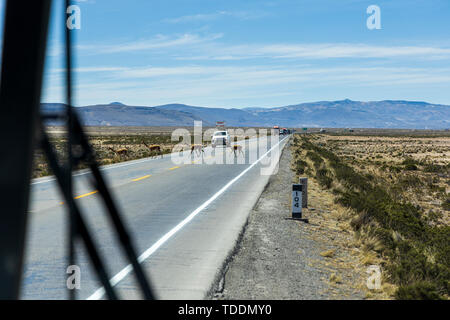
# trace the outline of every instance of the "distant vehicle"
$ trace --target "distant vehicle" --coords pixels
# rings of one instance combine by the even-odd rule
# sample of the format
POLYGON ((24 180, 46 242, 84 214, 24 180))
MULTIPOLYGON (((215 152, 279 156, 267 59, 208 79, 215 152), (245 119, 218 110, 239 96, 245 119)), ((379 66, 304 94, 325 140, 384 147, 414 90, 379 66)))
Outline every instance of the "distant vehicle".
POLYGON ((280 135, 284 135, 289 134, 289 133, 288 129, 284 128, 280 129, 280 135))
POLYGON ((224 146, 229 146, 230 144, 230 137, 227 131, 217 131, 213 133, 211 144, 212 142, 212 147, 214 148, 219 145, 224 146))
POLYGON ((279 126, 274 126, 273 129, 279 129, 279 126))
POLYGON ((320 128, 320 133, 326 133, 326 130, 322 128, 321 130, 320 128))

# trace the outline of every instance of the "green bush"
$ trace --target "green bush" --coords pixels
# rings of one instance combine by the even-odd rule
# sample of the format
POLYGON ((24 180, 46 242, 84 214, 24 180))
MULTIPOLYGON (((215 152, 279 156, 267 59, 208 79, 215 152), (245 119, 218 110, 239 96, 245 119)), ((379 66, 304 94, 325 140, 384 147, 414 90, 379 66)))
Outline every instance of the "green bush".
POLYGON ((434 164, 429 164, 431 163, 424 165, 424 172, 433 173, 440 173, 445 171, 445 166, 434 164))
POLYGON ((400 173, 401 171, 402 170, 398 167, 394 166, 390 166, 389 169, 390 172, 395 173, 400 173))
POLYGON ((410 171, 417 171, 418 169, 418 167, 414 164, 409 164, 405 165, 405 170, 410 171))
POLYGON ((442 298, 437 291, 436 286, 429 282, 421 282, 410 285, 399 287, 396 293, 396 299, 401 300, 441 300, 442 298))
POLYGON ((419 163, 418 161, 413 159, 414 158, 406 158, 402 163, 402 165, 407 166, 412 165, 416 166, 420 164, 419 163))
POLYGON ((313 161, 315 168, 318 169, 324 162, 322 158, 316 153, 314 152, 308 151, 306 155, 311 161, 313 161))
POLYGON ((329 173, 327 169, 321 168, 323 169, 319 169, 316 174, 316 177, 321 185, 328 189, 330 189, 332 184, 332 179, 329 175, 329 173))
MULTIPOLYGON (((332 177, 339 181, 345 188, 333 189, 333 193, 337 196, 337 202, 354 209, 359 214, 351 222, 352 227, 357 231, 367 225, 376 225, 375 234, 383 244, 382 255, 389 258, 386 268, 392 282, 400 286, 396 294, 396 299, 439 299, 450 293, 450 246, 448 245, 450 237, 450 227, 429 225, 429 219, 422 215, 421 209, 411 204, 400 201, 394 192, 386 189, 386 185, 378 185, 373 176, 360 174, 329 150, 316 146, 307 139, 303 138, 302 148, 308 150, 307 156, 313 161, 316 169, 316 178, 323 187, 330 188, 332 183, 332 177), (394 231, 402 236, 402 240, 398 241, 392 237, 394 231), (332 170, 326 168, 324 158, 332 170)), ((421 180, 412 175, 407 175, 400 180, 398 184, 392 186, 391 190, 399 190, 424 184, 421 180)), ((417 161, 409 158, 401 163, 405 166, 418 166, 417 161)), ((443 206, 447 211, 450 207, 450 199, 446 199, 443 206)))
POLYGON ((299 159, 295 163, 296 173, 299 175, 304 174, 306 169, 308 166, 307 162, 299 159))
POLYGON ((442 203, 442 207, 445 209, 443 210, 450 211, 450 198, 448 198, 442 203))

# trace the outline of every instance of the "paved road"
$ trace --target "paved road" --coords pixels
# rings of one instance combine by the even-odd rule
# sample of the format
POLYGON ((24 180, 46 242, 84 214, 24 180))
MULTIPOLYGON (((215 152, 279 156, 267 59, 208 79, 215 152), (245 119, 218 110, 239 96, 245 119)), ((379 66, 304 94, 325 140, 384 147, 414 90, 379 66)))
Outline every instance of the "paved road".
MULTIPOLYGON (((272 170, 266 160, 270 159, 271 164, 277 163, 279 156, 277 151, 283 147, 287 139, 278 143, 269 141, 267 146, 261 146, 259 140, 253 139, 244 142, 245 156, 234 157, 229 149, 206 149, 204 156, 192 156, 183 164, 175 163, 170 155, 160 159, 145 159, 123 163, 102 168, 131 235, 145 271, 149 276, 159 299, 204 299, 215 280, 219 275, 224 262, 233 249, 250 210, 256 202, 268 180, 267 172, 272 170)), ((67 299, 66 283, 67 253, 67 215, 55 182, 52 178, 35 179, 32 184, 31 209, 29 213, 30 223, 27 238, 27 247, 22 294, 22 299, 67 299)), ((112 280, 121 298, 130 299, 140 298, 132 272, 113 232, 98 196, 89 184, 90 176, 81 170, 74 178, 77 199, 112 280)), ((77 247, 77 264, 81 269, 81 288, 78 293, 80 299, 99 299, 104 298, 101 286, 90 265, 89 258, 81 245, 77 247)))

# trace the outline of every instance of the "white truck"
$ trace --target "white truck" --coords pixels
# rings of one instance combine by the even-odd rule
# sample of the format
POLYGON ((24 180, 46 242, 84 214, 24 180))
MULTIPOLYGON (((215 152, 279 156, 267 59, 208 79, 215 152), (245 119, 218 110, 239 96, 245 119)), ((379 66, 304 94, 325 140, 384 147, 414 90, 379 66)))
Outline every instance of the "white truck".
POLYGON ((230 144, 230 137, 227 131, 215 131, 212 137, 211 143, 213 148, 214 148, 217 146, 224 146, 228 147, 230 144))

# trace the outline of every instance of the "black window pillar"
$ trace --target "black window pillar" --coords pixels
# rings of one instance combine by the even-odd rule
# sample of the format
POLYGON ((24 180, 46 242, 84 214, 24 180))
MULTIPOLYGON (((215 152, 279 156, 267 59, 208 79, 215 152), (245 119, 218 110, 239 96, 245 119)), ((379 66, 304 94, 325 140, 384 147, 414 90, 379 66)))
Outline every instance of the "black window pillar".
POLYGON ((6 4, 1 68, 0 101, 0 299, 17 299, 19 295, 23 264, 26 226, 32 165, 39 114, 39 109, 50 8, 51 0, 37 0, 29 1, 7 0, 6 4))

